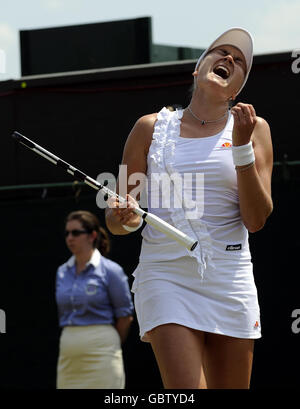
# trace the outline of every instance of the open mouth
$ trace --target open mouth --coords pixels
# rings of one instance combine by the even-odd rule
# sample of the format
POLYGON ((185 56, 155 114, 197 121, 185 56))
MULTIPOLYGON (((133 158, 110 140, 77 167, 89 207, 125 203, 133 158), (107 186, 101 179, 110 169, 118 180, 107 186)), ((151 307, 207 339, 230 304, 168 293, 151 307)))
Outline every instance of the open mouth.
POLYGON ((222 65, 217 65, 213 70, 214 73, 224 79, 226 79, 230 76, 230 72, 228 68, 222 65))

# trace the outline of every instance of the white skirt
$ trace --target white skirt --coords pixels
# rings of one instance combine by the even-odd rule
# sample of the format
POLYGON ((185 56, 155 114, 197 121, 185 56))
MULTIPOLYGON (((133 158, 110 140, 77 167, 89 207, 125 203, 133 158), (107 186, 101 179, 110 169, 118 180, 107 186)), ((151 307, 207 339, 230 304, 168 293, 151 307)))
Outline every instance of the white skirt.
POLYGON ((174 323, 202 331, 235 337, 253 339, 261 337, 260 314, 256 286, 254 280, 251 261, 232 260, 228 259, 220 260, 214 260, 215 268, 208 265, 202 279, 198 273, 197 262, 194 258, 186 256, 174 260, 162 262, 152 262, 140 263, 134 273, 135 278, 132 288, 134 295, 135 307, 140 329, 140 336, 143 341, 148 342, 147 332, 159 325, 170 323, 174 323))
POLYGON ((60 348, 57 369, 57 389, 123 389, 125 386, 125 378, 122 353, 119 334, 112 325, 91 325, 89 326, 72 326, 64 327, 60 339, 60 348))

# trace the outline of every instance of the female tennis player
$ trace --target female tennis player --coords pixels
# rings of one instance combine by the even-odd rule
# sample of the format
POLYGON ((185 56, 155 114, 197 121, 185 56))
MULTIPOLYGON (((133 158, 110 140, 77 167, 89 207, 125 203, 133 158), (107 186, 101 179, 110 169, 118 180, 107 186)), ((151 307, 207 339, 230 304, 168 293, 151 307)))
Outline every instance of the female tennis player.
MULTIPOLYGON (((246 103, 237 103, 230 111, 229 107, 246 83, 252 65, 253 44, 251 35, 244 29, 232 28, 217 38, 200 57, 194 71, 194 92, 187 108, 173 112, 163 108, 160 112, 144 116, 137 121, 129 136, 124 149, 123 164, 127 165, 128 177, 139 171, 147 175, 149 210, 199 241, 198 246, 192 253, 148 225, 142 231, 143 240, 140 258, 132 289, 135 294, 135 304, 142 340, 151 343, 165 388, 249 388, 252 368, 254 340, 261 337, 260 312, 248 241, 248 232, 254 233, 263 227, 273 208, 271 193, 271 177, 273 162, 272 143, 268 122, 257 116, 253 105, 246 103), (163 188, 156 175, 170 177, 170 189, 163 188), (181 206, 175 206, 175 199, 181 198, 181 206), (165 199, 170 190, 171 204, 165 199), (154 206, 158 197, 160 206, 154 206)), ((141 219, 131 211, 136 198, 129 195, 127 208, 120 207, 117 200, 112 200, 106 214, 107 227, 114 234, 127 234, 141 226, 141 219)), ((136 186, 128 185, 128 193, 136 186)))

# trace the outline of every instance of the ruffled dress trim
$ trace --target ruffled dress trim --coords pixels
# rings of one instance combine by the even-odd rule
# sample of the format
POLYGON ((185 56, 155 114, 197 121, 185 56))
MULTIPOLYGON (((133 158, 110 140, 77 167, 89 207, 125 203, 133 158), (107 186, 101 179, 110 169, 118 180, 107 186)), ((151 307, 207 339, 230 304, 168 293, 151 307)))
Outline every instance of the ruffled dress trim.
MULTIPOLYGON (((168 173, 170 176, 176 174, 176 178, 181 178, 181 182, 183 182, 181 177, 175 166, 175 156, 176 144, 180 135, 180 131, 181 119, 183 114, 183 110, 177 110, 173 113, 164 107, 158 114, 153 135, 153 140, 149 152, 152 162, 155 166, 155 172, 168 173)), ((185 202, 181 199, 182 207, 171 207, 169 210, 171 219, 175 227, 192 237, 198 240, 198 244, 194 251, 190 251, 186 249, 188 255, 197 259, 198 265, 198 271, 202 278, 208 263, 213 266, 212 258, 213 256, 212 242, 205 223, 199 217, 191 218, 186 217, 192 210, 187 207, 185 202)), ((181 193, 177 191, 176 186, 171 177, 171 195, 175 197, 174 192, 178 198, 181 193)), ((196 207, 193 212, 199 213, 196 207)), ((154 171, 153 167, 150 171, 154 171)))

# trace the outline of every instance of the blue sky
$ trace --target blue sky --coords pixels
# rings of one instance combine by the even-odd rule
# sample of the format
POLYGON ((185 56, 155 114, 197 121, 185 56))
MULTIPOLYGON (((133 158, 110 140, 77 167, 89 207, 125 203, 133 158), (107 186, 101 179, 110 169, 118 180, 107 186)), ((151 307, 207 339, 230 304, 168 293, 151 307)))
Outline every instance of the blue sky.
POLYGON ((91 23, 149 16, 152 16, 152 35, 153 43, 201 48, 205 48, 221 33, 230 27, 237 26, 248 29, 254 37, 254 54, 261 54, 300 49, 300 0, 254 0, 246 2, 239 0, 222 1, 180 0, 34 0, 0 0, 0 80, 20 77, 19 30, 91 23), (3 60, 5 55, 5 65, 3 60))

